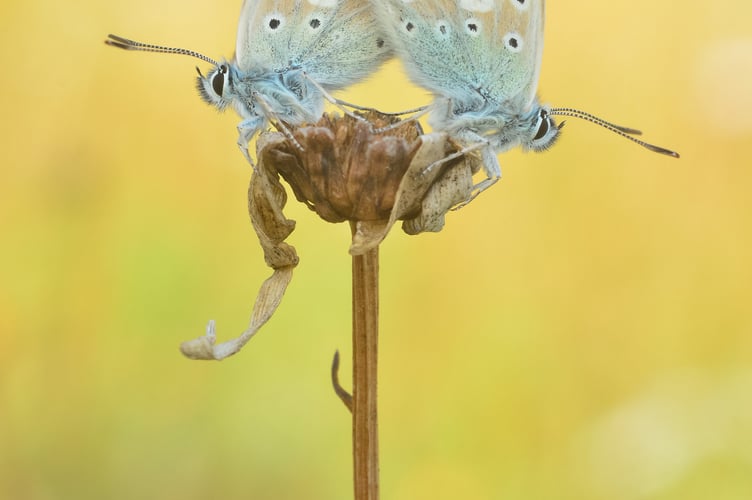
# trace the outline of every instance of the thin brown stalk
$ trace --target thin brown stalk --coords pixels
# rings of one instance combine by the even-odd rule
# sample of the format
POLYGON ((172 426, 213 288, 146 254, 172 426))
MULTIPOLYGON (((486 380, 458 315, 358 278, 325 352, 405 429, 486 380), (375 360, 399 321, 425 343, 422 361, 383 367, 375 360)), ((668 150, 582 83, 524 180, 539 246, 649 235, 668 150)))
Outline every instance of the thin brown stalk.
MULTIPOLYGON (((355 500, 378 500, 379 493, 378 421, 377 406, 378 285, 379 267, 378 245, 364 254, 352 257, 353 287, 353 385, 352 403, 354 480, 355 500)), ((351 223, 352 229, 355 233, 355 224, 351 223)))

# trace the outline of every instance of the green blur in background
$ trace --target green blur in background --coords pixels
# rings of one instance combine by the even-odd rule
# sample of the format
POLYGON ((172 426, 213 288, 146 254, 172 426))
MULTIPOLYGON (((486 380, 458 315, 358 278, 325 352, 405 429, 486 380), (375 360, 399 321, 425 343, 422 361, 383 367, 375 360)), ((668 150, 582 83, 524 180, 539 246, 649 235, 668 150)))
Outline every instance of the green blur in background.
MULTIPOLYGON (((408 237, 396 229, 382 246, 380 409, 382 497, 389 500, 441 499, 736 500, 752 498, 752 173, 749 160, 752 135, 752 4, 744 2, 569 1, 549 3, 540 91, 543 102, 579 108, 644 131, 646 140, 680 151, 680 161, 654 154, 586 122, 570 120, 558 145, 544 154, 512 152, 501 157, 504 179, 461 211, 450 213, 442 233, 408 237)), ((232 57, 240 1, 157 0, 4 3, 0 10, 0 44, 4 69, 0 94, 0 235, 0 499, 346 499, 351 497, 350 418, 330 387, 328 369, 335 348, 343 351, 343 380, 350 376, 349 227, 324 223, 294 201, 286 211, 299 225, 290 239, 302 258, 279 312, 241 353, 221 363, 189 361, 178 353, 179 342, 202 335, 206 320, 215 319, 221 341, 244 329, 259 285, 270 274, 247 216, 246 193, 250 170, 235 145, 237 115, 220 115, 200 101, 194 88, 196 61, 185 57, 121 52, 103 45, 107 33, 232 57)), ((395 62, 339 97, 391 111, 429 103, 429 94, 408 84, 395 62)))

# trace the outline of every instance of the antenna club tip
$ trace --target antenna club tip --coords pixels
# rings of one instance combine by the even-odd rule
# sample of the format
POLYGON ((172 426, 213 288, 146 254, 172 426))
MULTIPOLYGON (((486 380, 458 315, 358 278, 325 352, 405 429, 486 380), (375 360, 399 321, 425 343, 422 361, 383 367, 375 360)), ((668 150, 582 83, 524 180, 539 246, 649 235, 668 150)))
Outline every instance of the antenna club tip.
POLYGON ((674 151, 656 146, 652 145, 646 144, 646 147, 652 151, 661 154, 675 158, 680 158, 680 154, 674 151))

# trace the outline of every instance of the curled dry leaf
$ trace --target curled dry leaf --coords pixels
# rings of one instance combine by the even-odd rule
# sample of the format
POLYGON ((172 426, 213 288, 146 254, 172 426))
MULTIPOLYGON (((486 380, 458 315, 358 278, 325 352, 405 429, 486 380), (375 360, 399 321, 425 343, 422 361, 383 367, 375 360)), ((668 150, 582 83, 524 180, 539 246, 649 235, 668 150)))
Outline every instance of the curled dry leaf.
MULTIPOLYGON (((248 194, 250 217, 262 247, 267 265, 275 271, 262 285, 255 302, 248 327, 236 338, 217 344, 213 321, 210 321, 204 336, 182 343, 180 349, 185 356, 192 359, 211 360, 221 360, 238 352, 273 315, 280 303, 292 276, 292 271, 298 262, 298 257, 293 247, 283 242, 295 228, 295 222, 284 217, 283 210, 287 197, 277 175, 260 163, 251 178, 248 194)), ((262 149, 269 140, 275 140, 275 134, 259 137, 257 148, 262 149)))

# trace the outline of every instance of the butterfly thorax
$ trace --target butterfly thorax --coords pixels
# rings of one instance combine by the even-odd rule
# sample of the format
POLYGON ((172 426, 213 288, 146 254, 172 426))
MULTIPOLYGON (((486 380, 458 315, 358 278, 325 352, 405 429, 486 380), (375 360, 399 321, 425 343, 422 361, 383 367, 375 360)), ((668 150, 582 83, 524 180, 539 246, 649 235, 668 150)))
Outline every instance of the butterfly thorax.
POLYGON ((305 76, 301 69, 289 69, 284 71, 258 70, 243 72, 234 64, 222 62, 209 74, 198 78, 198 88, 202 98, 222 111, 228 107, 233 107, 246 122, 256 124, 259 129, 271 119, 277 119, 292 124, 298 124, 315 121, 323 111, 323 95, 305 76))
POLYGON ((516 112, 523 108, 517 103, 504 102, 498 103, 488 99, 461 100, 447 98, 435 100, 429 121, 434 130, 446 132, 467 142, 487 141, 496 152, 503 152, 521 144, 524 150, 542 151, 548 148, 556 141, 559 129, 549 115, 547 107, 540 105, 536 99, 530 104, 526 105, 527 112, 516 112))

